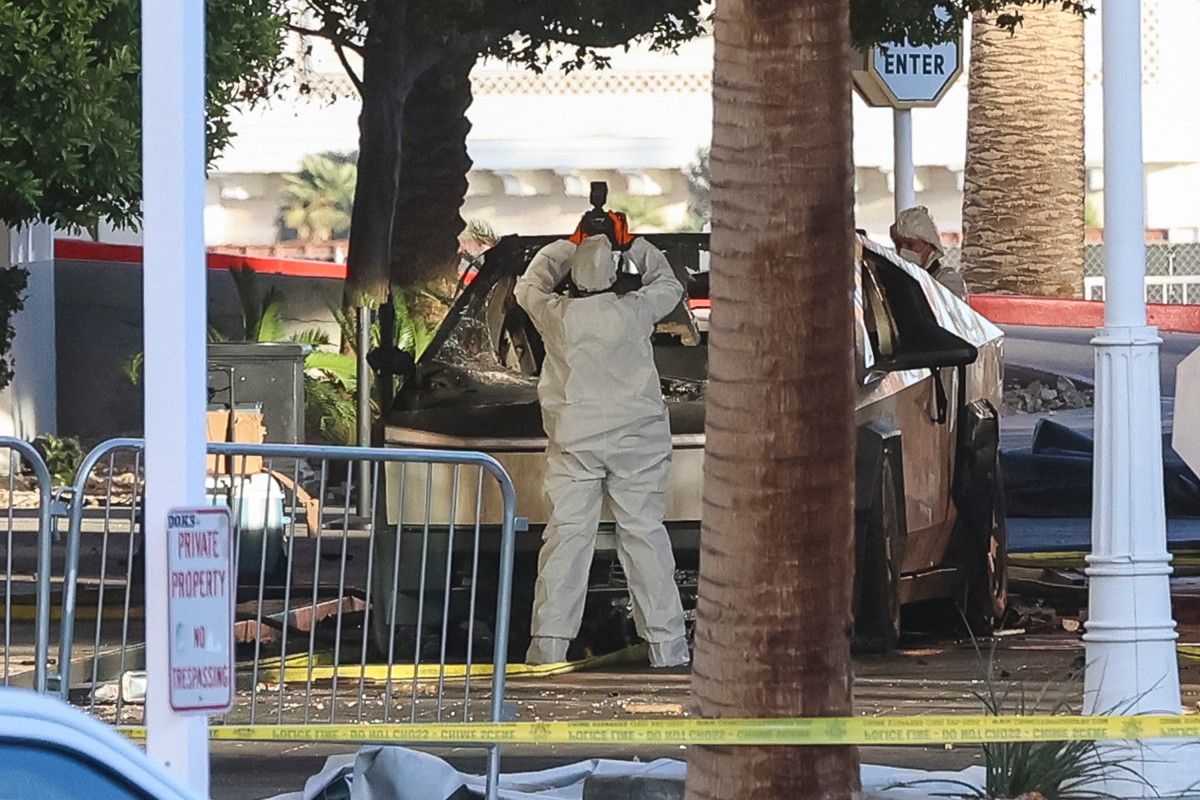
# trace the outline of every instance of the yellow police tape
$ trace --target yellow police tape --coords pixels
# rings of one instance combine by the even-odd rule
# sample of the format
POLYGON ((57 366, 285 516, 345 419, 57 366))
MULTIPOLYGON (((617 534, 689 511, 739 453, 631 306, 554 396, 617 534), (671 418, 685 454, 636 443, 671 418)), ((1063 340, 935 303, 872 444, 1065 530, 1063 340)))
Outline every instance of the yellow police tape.
MULTIPOLYGON (((10 612, 12 620, 22 622, 33 622, 37 620, 36 606, 32 603, 17 603, 12 605, 10 612)), ((97 616, 97 609, 95 605, 78 606, 74 617, 76 621, 95 621, 97 616)), ((126 618, 125 609, 119 606, 103 608, 102 619, 106 621, 120 621, 126 618)), ((144 612, 142 606, 130 607, 127 619, 134 620, 144 619, 144 612)), ((50 611, 51 621, 56 623, 62 619, 62 609, 60 604, 51 605, 50 611)))
MULTIPOLYGON (((1054 569, 1083 569, 1087 566, 1085 558, 1088 553, 1084 551, 1044 551, 1046 552, 1008 553, 1008 565, 1014 567, 1020 567, 1054 569)), ((1200 550, 1188 549, 1186 550, 1171 550, 1172 565, 1175 569, 1200 567, 1200 550)))
MULTIPOLYGON (((278 657, 261 659, 256 672, 253 662, 245 662, 238 665, 239 674, 255 678, 259 683, 292 684, 331 680, 335 677, 340 681, 362 681, 368 684, 400 683, 414 681, 461 681, 470 678, 489 679, 494 671, 491 663, 466 665, 458 664, 425 664, 415 667, 409 664, 383 665, 374 664, 334 666, 332 653, 315 653, 311 658, 306 654, 296 654, 281 661, 278 657)), ((646 662, 647 646, 641 643, 615 652, 570 662, 539 665, 508 663, 505 675, 509 679, 547 678, 621 664, 646 662)), ((1176 649, 1180 657, 1200 661, 1200 645, 1179 644, 1176 649)))
MULTIPOLYGON (((333 679, 354 681, 359 680, 375 684, 417 680, 430 681, 441 680, 454 681, 468 678, 490 678, 494 672, 492 663, 473 663, 469 668, 462 664, 423 664, 416 667, 410 664, 382 665, 335 665, 332 653, 316 653, 310 658, 307 652, 283 658, 261 658, 256 671, 253 661, 239 665, 239 673, 255 676, 259 682, 276 683, 301 683, 333 679)), ((590 657, 572 662, 538 665, 509 663, 505 673, 507 678, 544 678, 619 664, 643 662, 648 658, 647 644, 629 646, 613 653, 590 657)))
MULTIPOLYGON (((692 718, 443 724, 315 725, 216 725, 210 728, 211 741, 310 742, 472 745, 521 744, 698 745, 900 745, 977 744, 1002 742, 1200 739, 1200 716, 1034 716, 1014 717, 978 716, 930 716, 926 717, 881 717, 766 719, 704 719, 692 718)), ((145 738, 144 727, 117 728, 131 738, 145 738)))

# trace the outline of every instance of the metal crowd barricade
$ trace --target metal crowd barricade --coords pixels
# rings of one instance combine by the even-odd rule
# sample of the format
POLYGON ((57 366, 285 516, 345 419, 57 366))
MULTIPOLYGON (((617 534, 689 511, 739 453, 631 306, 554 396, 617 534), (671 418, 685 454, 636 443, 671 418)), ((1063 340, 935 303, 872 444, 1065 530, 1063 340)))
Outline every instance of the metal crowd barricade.
POLYGON ((8 473, 0 480, 3 496, 0 508, 5 523, 3 637, 2 671, 0 685, 22 685, 42 693, 47 690, 47 669, 49 654, 53 529, 52 477, 43 458, 29 442, 13 437, 0 437, 0 451, 8 451, 8 473), (22 476, 22 464, 28 466, 31 476, 22 476), (34 507, 17 509, 30 501, 36 501, 34 507), (23 488, 30 480, 33 488, 23 488))
MULTIPOLYGON (((229 506, 237 550, 237 698, 233 710, 213 723, 231 725, 502 721, 516 521, 513 485, 500 464, 487 455, 471 452, 223 443, 208 445, 207 502, 229 506), (357 464, 368 465, 368 516, 358 515, 357 464), (499 530, 481 524, 501 508, 499 530)), ((119 438, 102 444, 86 457, 71 493, 58 677, 61 694, 100 718, 119 724, 140 724, 145 686, 142 557, 143 441, 119 438)), ((488 767, 498 770, 498 749, 491 747, 488 767)))

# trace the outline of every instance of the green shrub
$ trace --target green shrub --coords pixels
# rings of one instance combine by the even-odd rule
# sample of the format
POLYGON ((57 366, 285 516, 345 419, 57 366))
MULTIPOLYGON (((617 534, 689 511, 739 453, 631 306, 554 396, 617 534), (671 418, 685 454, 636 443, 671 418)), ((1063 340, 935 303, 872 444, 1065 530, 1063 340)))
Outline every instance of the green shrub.
POLYGON ((44 434, 35 438, 31 443, 47 465, 54 483, 59 486, 67 486, 72 485, 85 456, 84 450, 76 437, 58 437, 52 434, 44 434))

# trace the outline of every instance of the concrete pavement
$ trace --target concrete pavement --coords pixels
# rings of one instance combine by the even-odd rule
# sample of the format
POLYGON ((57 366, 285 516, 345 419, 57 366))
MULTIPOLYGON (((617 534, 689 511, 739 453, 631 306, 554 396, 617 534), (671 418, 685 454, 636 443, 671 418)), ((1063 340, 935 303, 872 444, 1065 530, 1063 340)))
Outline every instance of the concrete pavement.
MULTIPOLYGON (((969 642, 954 642, 911 633, 895 654, 855 658, 855 704, 858 715, 887 716, 982 713, 976 694, 986 687, 983 674, 993 645, 997 680, 1030 703, 1041 695, 1039 708, 1048 711, 1061 702, 1077 710, 1083 685, 1075 677, 1082 665, 1083 649, 1078 633, 1065 631, 1057 619, 1042 617, 1039 632, 1015 633, 981 644, 981 653, 969 642)), ((552 679, 510 681, 509 697, 520 720, 549 719, 621 719, 679 716, 692 704, 688 675, 657 675, 645 667, 569 674, 552 679)), ((320 771, 328 755, 354 753, 355 746, 312 744, 217 743, 213 749, 213 800, 254 800, 301 789, 306 779, 320 771)), ((686 758, 687 749, 675 746, 634 749, 606 746, 518 745, 503 749, 502 767, 505 772, 537 770, 589 758, 686 758)), ((959 769, 982 760, 978 747, 947 747, 862 747, 863 762, 926 769, 959 769)), ((485 764, 483 752, 460 748, 433 750, 463 771, 481 773, 485 764)), ((1180 662, 1186 707, 1195 708, 1200 696, 1200 667, 1185 658, 1180 662)), ((1182 626, 1182 642, 1200 642, 1200 627, 1182 626)))

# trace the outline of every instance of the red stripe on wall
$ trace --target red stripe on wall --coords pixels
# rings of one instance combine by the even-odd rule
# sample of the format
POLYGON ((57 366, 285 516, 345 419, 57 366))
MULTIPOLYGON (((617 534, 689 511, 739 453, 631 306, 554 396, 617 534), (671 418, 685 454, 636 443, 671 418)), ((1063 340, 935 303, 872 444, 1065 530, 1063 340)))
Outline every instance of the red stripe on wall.
MULTIPOLYGON (((1103 326, 1104 302, 1005 295, 970 295, 970 304, 977 311, 995 323, 1052 327, 1097 328, 1103 326)), ((1148 324, 1164 331, 1200 333, 1200 306, 1176 304, 1147 304, 1148 324)))
MULTIPOLYGON (((245 266, 258 273, 302 277, 344 280, 347 274, 346 265, 329 262, 292 259, 277 259, 214 253, 207 253, 207 265, 209 269, 224 270, 245 266)), ((98 243, 84 240, 56 239, 55 244, 55 258, 66 260, 104 261, 116 263, 139 264, 143 263, 143 251, 141 246, 98 243)))
MULTIPOLYGON (((1028 296, 975 294, 970 296, 970 305, 994 323, 1051 327, 1097 328, 1103 325, 1104 304, 1098 301, 1046 298, 1028 296)), ((292 259, 278 259, 209 253, 206 260, 209 269, 226 270, 244 265, 257 273, 344 280, 347 273, 346 266, 329 262, 292 259)), ((55 241, 55 258, 67 260, 81 260, 136 264, 142 263, 143 255, 141 246, 98 243, 83 240, 59 239, 55 241)), ((1200 333, 1200 305, 1148 304, 1148 324, 1165 331, 1200 333)), ((709 300, 693 299, 689 303, 692 308, 709 308, 709 300)))

